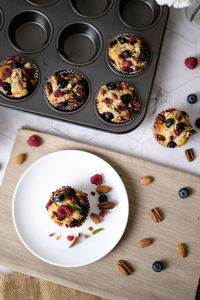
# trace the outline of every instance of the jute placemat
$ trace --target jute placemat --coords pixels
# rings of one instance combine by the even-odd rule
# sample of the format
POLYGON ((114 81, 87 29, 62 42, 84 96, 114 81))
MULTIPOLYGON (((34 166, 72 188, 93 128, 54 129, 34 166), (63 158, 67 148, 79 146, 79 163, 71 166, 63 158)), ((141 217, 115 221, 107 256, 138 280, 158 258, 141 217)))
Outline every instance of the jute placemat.
POLYGON ((199 177, 144 161, 128 156, 88 145, 78 143, 43 133, 37 133, 43 140, 43 144, 38 148, 31 148, 26 143, 27 138, 36 132, 22 129, 18 131, 17 135, 0 193, 0 264, 23 273, 48 280, 53 282, 110 299, 153 300, 194 300, 200 271, 200 264, 199 255, 200 243, 199 234, 200 226, 197 221, 200 211, 200 205, 199 196, 200 192, 199 177), (26 168, 39 158, 46 154, 63 149, 77 149, 91 152, 103 158, 113 166, 122 177, 129 195, 130 212, 128 226, 122 239, 112 252, 98 262, 79 268, 62 268, 50 265, 34 257, 22 244, 18 238, 12 223, 11 206, 13 193, 17 182, 26 168), (132 265, 134 272, 131 276, 125 277, 118 271, 115 265, 118 259, 125 259, 132 265), (155 223, 149 218, 148 211, 155 207, 159 207, 164 217, 163 223, 155 223), (189 198, 182 200, 177 195, 178 188, 188 186, 192 188, 193 192, 189 198), (186 243, 188 250, 188 257, 183 259, 176 254, 176 247, 177 243, 186 243), (138 248, 138 240, 149 236, 155 240, 152 245, 144 249, 138 248), (160 260, 164 262, 165 270, 160 273, 154 273, 151 267, 154 260, 160 260), (23 165, 17 167, 13 163, 13 158, 20 153, 27 153, 27 159, 23 165), (155 180, 150 186, 140 186, 139 178, 148 175, 154 176, 155 180))

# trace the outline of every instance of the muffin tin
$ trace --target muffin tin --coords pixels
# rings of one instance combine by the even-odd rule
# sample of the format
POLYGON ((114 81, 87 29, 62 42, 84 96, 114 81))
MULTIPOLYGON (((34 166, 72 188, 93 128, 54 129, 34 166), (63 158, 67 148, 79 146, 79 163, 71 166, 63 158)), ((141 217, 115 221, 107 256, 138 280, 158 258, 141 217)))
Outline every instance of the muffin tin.
POLYGON ((154 78, 169 12, 168 6, 158 6, 154 0, 46 0, 20 0, 16 1, 8 0, 1 0, 0 7, 0 34, 1 44, 0 61, 11 55, 18 55, 32 61, 39 69, 39 79, 36 90, 28 97, 17 101, 0 94, 0 105, 34 113, 61 120, 115 133, 124 133, 132 130, 138 126, 144 117, 148 104, 152 85, 154 78), (125 81, 137 88, 142 108, 135 118, 123 124, 115 124, 107 123, 98 116, 95 99, 99 89, 102 85, 112 81, 125 81), (122 33, 128 33, 137 35, 144 39, 150 47, 151 53, 150 65, 143 72, 133 75, 124 75, 113 71, 108 64, 107 53, 110 41, 122 33), (57 111, 47 103, 45 93, 45 82, 52 74, 62 70, 78 72, 86 79, 89 87, 88 97, 85 103, 77 110, 70 112, 57 111))

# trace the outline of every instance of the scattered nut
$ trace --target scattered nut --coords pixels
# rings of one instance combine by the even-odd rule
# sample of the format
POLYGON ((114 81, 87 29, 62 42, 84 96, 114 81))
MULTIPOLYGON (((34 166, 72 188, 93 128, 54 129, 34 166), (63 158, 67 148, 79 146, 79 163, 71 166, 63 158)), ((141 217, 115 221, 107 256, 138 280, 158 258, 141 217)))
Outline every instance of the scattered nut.
POLYGON ((113 209, 115 207, 115 203, 113 202, 107 201, 105 202, 99 203, 98 206, 100 210, 106 210, 113 209))
POLYGON ((61 235, 57 235, 55 238, 55 240, 59 240, 61 237, 61 235))
POLYGON ((147 238, 140 240, 138 244, 139 244, 139 247, 144 248, 148 246, 152 243, 152 240, 150 238, 147 238))
POLYGON ((111 188, 109 186, 103 185, 101 185, 97 187, 96 190, 99 194, 105 194, 111 191, 111 188))
POLYGON ((179 256, 181 256, 183 258, 187 256, 186 254, 186 250, 183 244, 179 244, 176 246, 176 250, 179 256))
POLYGON ((147 185, 153 182, 153 178, 149 176, 145 176, 147 177, 142 177, 140 180, 140 184, 143 185, 147 185))
POLYGON ((88 227, 89 232, 90 231, 93 231, 93 228, 92 227, 88 227))
POLYGON ((74 238, 68 247, 70 248, 74 246, 78 239, 79 239, 81 235, 79 232, 78 235, 74 237, 74 238))
POLYGON ((99 224, 101 221, 100 217, 96 214, 95 213, 91 213, 90 216, 94 224, 99 224))
POLYGON ((198 217, 198 223, 200 223, 200 217, 198 217))
POLYGON ((89 236, 85 234, 84 237, 86 240, 89 236))
POLYGON ((192 149, 190 148, 191 149, 186 149, 185 151, 185 155, 188 161, 191 162, 194 160, 194 153, 192 149))
POLYGON ((161 222, 163 219, 159 212, 157 208, 155 208, 149 211, 150 216, 153 220, 155 222, 161 222))
POLYGON ((119 260, 116 265, 117 265, 117 268, 121 271, 123 275, 127 276, 133 273, 132 272, 132 271, 124 260, 119 260))
POLYGON ((14 160, 14 164, 17 165, 21 165, 25 160, 27 156, 27 155, 23 153, 21 154, 20 154, 16 156, 15 156, 14 160))

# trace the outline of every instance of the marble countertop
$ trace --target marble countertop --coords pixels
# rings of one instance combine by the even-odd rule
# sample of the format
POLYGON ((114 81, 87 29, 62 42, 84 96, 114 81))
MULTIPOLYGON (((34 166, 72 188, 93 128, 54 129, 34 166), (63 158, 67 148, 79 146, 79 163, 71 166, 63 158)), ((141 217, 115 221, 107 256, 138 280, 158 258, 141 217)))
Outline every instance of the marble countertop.
MULTIPOLYGON (((200 175, 200 130, 197 129, 197 134, 191 137, 187 145, 180 148, 171 149, 162 147, 157 143, 152 135, 152 128, 155 116, 161 111, 170 107, 175 107, 181 110, 187 111, 190 117, 191 123, 195 129, 195 121, 200 115, 200 66, 193 70, 187 69, 184 64, 185 58, 191 56, 200 57, 200 29, 187 21, 185 15, 184 9, 171 9, 167 28, 162 49, 159 63, 153 88, 150 102, 146 116, 141 125, 135 130, 129 133, 121 135, 111 134, 59 121, 55 121, 50 119, 23 112, 17 111, 2 107, 0 107, 0 154, 0 184, 2 181, 3 177, 16 134, 16 130, 22 127, 26 127, 57 135, 78 141, 114 150, 172 167, 200 175), (195 160, 189 163, 186 159, 184 151, 188 147, 193 148, 195 155, 195 160), (187 101, 187 95, 194 92, 199 98, 196 104, 190 105, 187 101)), ((10 272, 6 268, 0 267, 0 273, 10 272)))

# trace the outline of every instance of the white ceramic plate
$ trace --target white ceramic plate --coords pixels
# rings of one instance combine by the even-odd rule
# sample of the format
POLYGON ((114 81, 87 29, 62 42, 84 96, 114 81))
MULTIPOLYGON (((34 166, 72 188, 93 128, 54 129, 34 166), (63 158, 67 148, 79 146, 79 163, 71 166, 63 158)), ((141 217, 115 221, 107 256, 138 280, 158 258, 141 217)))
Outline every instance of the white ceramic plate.
POLYGON ((43 157, 30 166, 21 177, 16 187, 13 198, 12 212, 14 224, 19 237, 23 243, 31 253, 46 262, 55 265, 65 267, 76 267, 86 265, 96 261, 103 257, 111 251, 119 241, 126 227, 129 209, 127 193, 123 183, 116 171, 106 162, 97 156, 90 153, 76 150, 65 150, 52 153, 43 157), (96 174, 101 174, 103 177, 103 184, 110 186, 112 189, 108 196, 110 201, 116 202, 116 207, 107 214, 98 225, 93 224, 89 216, 81 227, 77 228, 64 228, 57 225, 49 218, 45 206, 49 199, 51 192, 64 185, 70 185, 87 193, 90 201, 90 212, 99 213, 98 205, 98 194, 94 196, 90 195, 91 191, 95 191, 96 185, 90 183, 90 177, 96 174), (74 235, 78 233, 82 233, 80 240, 74 247, 68 248, 69 243, 66 237, 68 235, 74 235), (95 229, 102 227, 105 229, 93 236, 88 229, 91 225, 95 229), (55 240, 56 235, 61 235, 60 240, 55 240), (84 234, 90 235, 88 239, 83 238, 84 234), (49 233, 55 233, 54 237, 49 237, 49 233))

